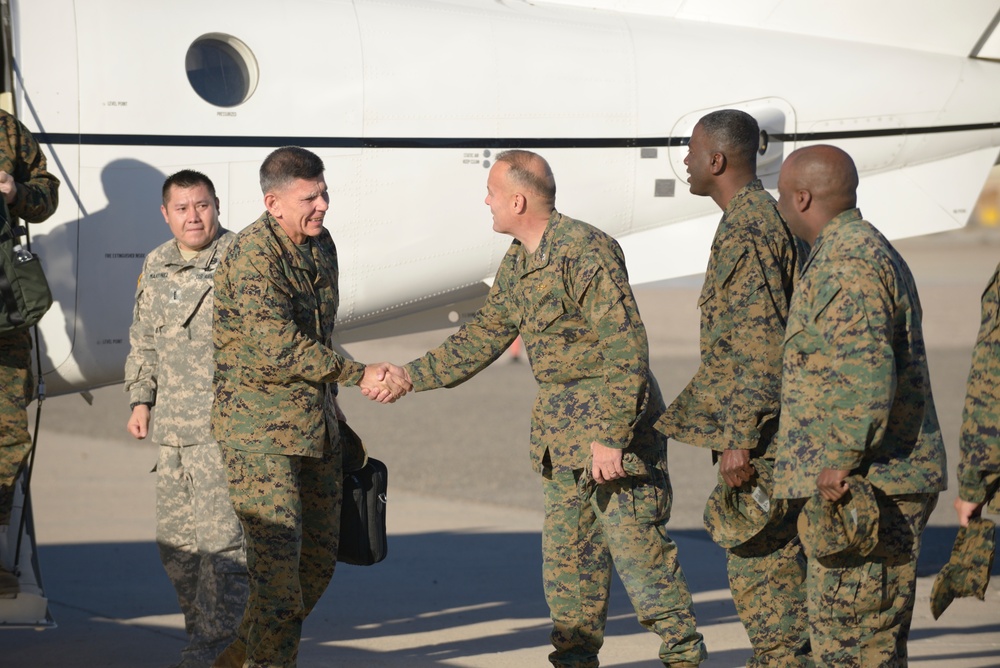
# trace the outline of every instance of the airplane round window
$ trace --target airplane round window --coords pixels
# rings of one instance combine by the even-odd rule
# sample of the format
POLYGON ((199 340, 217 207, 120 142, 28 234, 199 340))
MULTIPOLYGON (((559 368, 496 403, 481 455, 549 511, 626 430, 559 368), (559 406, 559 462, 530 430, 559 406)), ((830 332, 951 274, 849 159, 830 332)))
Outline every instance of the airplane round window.
POLYGON ((235 37, 220 33, 210 33, 197 38, 189 48, 186 55, 186 68, 189 81, 196 93, 203 99, 213 105, 223 107, 232 107, 241 104, 250 98, 256 87, 258 79, 258 69, 256 59, 247 45, 235 37))

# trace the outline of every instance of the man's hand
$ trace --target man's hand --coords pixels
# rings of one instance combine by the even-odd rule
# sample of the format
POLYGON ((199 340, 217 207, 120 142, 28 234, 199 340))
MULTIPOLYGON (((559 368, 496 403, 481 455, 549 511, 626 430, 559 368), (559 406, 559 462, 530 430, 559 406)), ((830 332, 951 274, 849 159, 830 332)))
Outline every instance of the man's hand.
POLYGON ((393 402, 404 395, 412 389, 412 383, 407 372, 403 368, 383 361, 383 363, 367 365, 360 385, 363 395, 370 399, 384 404, 393 402))
POLYGON ((838 470, 825 468, 818 477, 817 482, 817 486, 823 498, 829 501, 834 502, 840 499, 848 490, 848 486, 844 479, 851 473, 847 470, 838 470))
POLYGON ((965 501, 960 498, 955 498, 954 507, 957 513, 959 523, 961 527, 967 527, 970 520, 981 515, 985 503, 977 503, 965 501))
POLYGON ((150 417, 150 407, 144 404, 137 404, 133 410, 130 418, 127 424, 127 430, 134 438, 142 440, 147 436, 150 417))
POLYGON ((0 193, 4 196, 5 200, 8 205, 14 202, 17 192, 17 185, 13 177, 8 173, 4 171, 0 171, 0 193))
POLYGON ((725 484, 732 488, 737 488, 751 479, 755 471, 754 467, 750 463, 750 450, 732 449, 723 451, 720 459, 719 470, 725 484))
POLYGON ((625 473, 622 462, 623 453, 621 449, 607 447, 595 441, 591 443, 593 461, 592 474, 595 481, 600 484, 624 477, 625 473))

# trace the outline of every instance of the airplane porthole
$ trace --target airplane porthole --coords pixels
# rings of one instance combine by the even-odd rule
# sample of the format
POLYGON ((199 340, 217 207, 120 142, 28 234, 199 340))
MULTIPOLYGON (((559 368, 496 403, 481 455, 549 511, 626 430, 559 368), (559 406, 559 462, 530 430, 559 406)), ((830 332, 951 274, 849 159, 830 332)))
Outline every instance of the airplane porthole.
POLYGON ((232 36, 220 33, 209 33, 198 38, 192 43, 187 52, 185 62, 188 79, 195 92, 203 99, 213 105, 221 107, 232 107, 243 103, 252 96, 258 81, 258 69, 256 60, 252 52, 244 42, 232 36))

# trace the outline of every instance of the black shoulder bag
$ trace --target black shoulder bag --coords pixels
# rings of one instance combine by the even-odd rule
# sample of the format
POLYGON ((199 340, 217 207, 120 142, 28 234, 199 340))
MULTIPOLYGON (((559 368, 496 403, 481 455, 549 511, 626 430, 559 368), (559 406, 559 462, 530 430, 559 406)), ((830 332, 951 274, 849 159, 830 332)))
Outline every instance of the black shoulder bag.
POLYGON ((0 209, 0 262, 2 266, 0 273, 0 335, 35 326, 52 304, 52 296, 38 256, 21 244, 19 237, 23 234, 27 240, 27 228, 14 227, 5 204, 0 209))

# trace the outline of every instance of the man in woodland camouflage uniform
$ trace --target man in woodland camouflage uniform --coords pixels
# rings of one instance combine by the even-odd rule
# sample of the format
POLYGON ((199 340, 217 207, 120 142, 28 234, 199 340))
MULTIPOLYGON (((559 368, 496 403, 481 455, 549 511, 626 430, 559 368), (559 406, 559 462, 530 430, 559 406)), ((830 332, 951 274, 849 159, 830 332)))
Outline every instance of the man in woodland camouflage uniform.
POLYGON ((981 515, 984 506, 992 500, 990 507, 994 512, 1000 512, 1000 497, 997 493, 1000 486, 1000 266, 999 264, 981 298, 981 325, 974 351, 967 387, 960 443, 960 461, 958 467, 959 493, 955 505, 960 525, 967 526, 970 519, 981 515))
POLYGON ((417 391, 459 384, 487 367, 521 334, 539 389, 531 421, 531 462, 543 476, 545 515, 543 531, 543 571, 545 592, 553 622, 551 663, 556 666, 597 667, 607 615, 612 563, 616 567, 644 627, 661 636, 660 658, 666 666, 697 666, 706 656, 701 636, 696 630, 692 600, 677 558, 677 548, 665 531, 672 501, 664 438, 652 428, 665 406, 649 367, 646 334, 628 282, 622 250, 610 236, 591 226, 562 215, 554 209, 555 183, 549 166, 538 154, 513 150, 499 155, 488 176, 486 204, 491 208, 494 230, 515 237, 502 263, 486 302, 474 318, 437 348, 405 367, 417 391))
POLYGON ((216 275, 214 335, 216 371, 214 380, 213 433, 221 446, 228 474, 230 498, 245 532, 251 591, 237 638, 216 661, 216 666, 287 668, 295 666, 303 621, 323 594, 334 572, 338 545, 342 479, 341 447, 337 423, 336 384, 360 385, 380 400, 391 401, 409 389, 398 366, 369 366, 344 358, 331 347, 339 299, 337 250, 323 222, 330 203, 321 158, 299 147, 283 147, 269 154, 259 170, 266 212, 237 236, 216 275))
POLYGON ((879 513, 876 542, 863 551, 847 550, 808 559, 807 597, 813 658, 818 666, 894 666, 907 664, 907 641, 915 598, 916 564, 922 533, 940 491, 945 489, 945 453, 933 401, 921 326, 921 308, 913 278, 904 260, 856 208, 857 171, 851 157, 838 148, 820 145, 791 152, 782 168, 778 184, 779 210, 794 234, 812 246, 791 302, 783 358, 781 418, 775 445, 774 494, 780 498, 799 499, 814 496, 821 504, 842 504, 851 499, 847 476, 859 476, 873 487, 879 513))
POLYGON ((124 388, 130 396, 132 412, 126 428, 137 439, 149 437, 159 448, 157 471, 157 541, 162 563, 176 591, 190 644, 183 650, 179 668, 206 668, 233 640, 246 603, 247 579, 242 530, 229 501, 227 484, 219 449, 211 435, 213 356, 212 330, 214 273, 235 235, 220 227, 215 189, 207 175, 185 169, 165 179, 161 211, 174 237, 151 252, 145 260, 137 288, 124 388), (156 411, 151 433, 149 427, 152 406, 156 411))
MULTIPOLYGON (((27 460, 31 445, 26 410, 34 393, 31 369, 31 341, 30 328, 0 335, 0 537, 4 536, 10 522, 16 481, 27 460)), ((29 223, 43 222, 53 214, 58 204, 59 180, 47 171, 46 159, 32 135, 16 118, 0 110, 0 191, 10 215, 29 223)), ((0 596, 15 596, 19 590, 17 577, 0 563, 0 596)))
MULTIPOLYGON (((756 157, 759 144, 759 126, 753 117, 739 110, 720 110, 702 117, 693 130, 686 159, 691 193, 711 197, 724 212, 714 238, 699 304, 701 311, 701 365, 692 380, 661 417, 656 427, 673 439, 712 450, 722 483, 733 489, 752 485, 764 459, 773 460, 772 440, 778 426, 782 343, 798 256, 796 242, 777 212, 775 201, 756 177, 756 157)), ((805 564, 797 534, 796 522, 798 503, 746 543, 727 549, 727 564, 734 603, 755 651, 747 666, 811 666, 805 606, 805 564)))

